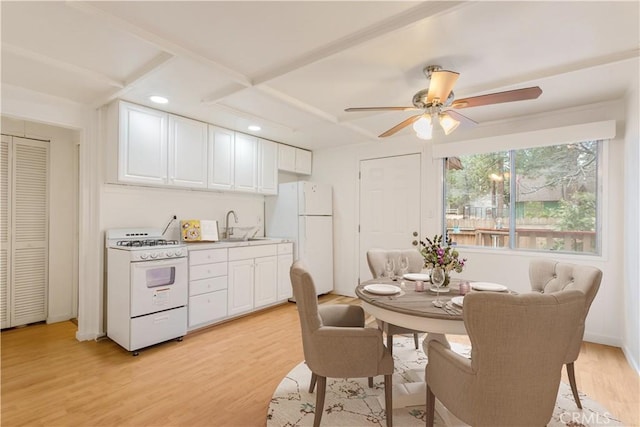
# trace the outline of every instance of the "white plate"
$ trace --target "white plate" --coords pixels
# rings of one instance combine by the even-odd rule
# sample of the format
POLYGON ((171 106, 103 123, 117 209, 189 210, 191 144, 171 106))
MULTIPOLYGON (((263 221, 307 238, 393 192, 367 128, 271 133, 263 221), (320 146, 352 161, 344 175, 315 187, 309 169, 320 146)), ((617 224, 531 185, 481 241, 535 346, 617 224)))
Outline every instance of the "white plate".
POLYGON ((408 280, 415 281, 427 281, 429 280, 429 276, 428 274, 416 273, 408 273, 403 275, 404 278, 408 280))
POLYGON ((488 291, 501 292, 509 290, 506 286, 494 283, 486 282, 472 282, 471 285, 472 289, 480 291, 488 291))
POLYGON ((451 299, 451 302, 456 305, 460 307, 463 307, 463 302, 464 296, 456 296, 451 299))
POLYGON ((365 285, 364 288, 366 291, 374 294, 385 295, 390 295, 395 294, 401 292, 401 290, 398 286, 385 284, 372 284, 368 285, 365 285))
POLYGON ((448 293, 449 291, 449 287, 442 287, 438 290, 439 289, 434 286, 429 288, 430 291, 436 293, 448 293))

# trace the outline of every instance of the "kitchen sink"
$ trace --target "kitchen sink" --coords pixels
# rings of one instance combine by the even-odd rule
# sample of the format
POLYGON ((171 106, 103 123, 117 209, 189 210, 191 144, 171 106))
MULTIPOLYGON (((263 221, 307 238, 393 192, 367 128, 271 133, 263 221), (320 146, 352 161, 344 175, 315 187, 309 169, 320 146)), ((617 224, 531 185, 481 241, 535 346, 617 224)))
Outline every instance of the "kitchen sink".
POLYGON ((247 242, 256 241, 267 240, 267 238, 261 237, 255 237, 253 238, 246 238, 248 239, 242 238, 233 238, 223 239, 219 241, 221 242, 247 242))

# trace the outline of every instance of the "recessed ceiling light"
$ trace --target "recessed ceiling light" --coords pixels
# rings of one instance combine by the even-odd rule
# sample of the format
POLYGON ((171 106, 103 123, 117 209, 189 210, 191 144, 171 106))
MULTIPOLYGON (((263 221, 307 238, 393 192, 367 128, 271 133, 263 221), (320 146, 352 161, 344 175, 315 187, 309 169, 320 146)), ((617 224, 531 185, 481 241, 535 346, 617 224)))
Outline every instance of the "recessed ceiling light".
POLYGON ((166 97, 155 95, 151 96, 149 98, 152 102, 160 104, 164 104, 168 103, 168 99, 166 97))
POLYGON ((261 127, 257 125, 249 125, 248 128, 249 130, 254 131, 260 131, 261 129, 261 127))

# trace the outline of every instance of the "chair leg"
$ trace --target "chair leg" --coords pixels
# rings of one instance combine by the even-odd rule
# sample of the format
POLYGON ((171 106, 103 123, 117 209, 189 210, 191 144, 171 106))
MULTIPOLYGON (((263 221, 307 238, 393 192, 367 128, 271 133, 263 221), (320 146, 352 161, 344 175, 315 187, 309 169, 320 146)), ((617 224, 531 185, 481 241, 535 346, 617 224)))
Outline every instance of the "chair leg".
POLYGON ((426 393, 426 427, 433 427, 434 425, 435 398, 434 394, 427 384, 426 393))
POLYGON ((570 384, 574 399, 579 409, 582 409, 581 401, 580 401, 577 388, 574 369, 574 362, 566 364, 566 369, 568 376, 570 384))
POLYGON ((317 377, 315 373, 312 373, 309 390, 309 393, 313 393, 316 383, 317 377))
POLYGON ((385 399, 385 403, 386 423, 387 427, 392 427, 393 423, 393 406, 392 391, 393 393, 392 386, 392 375, 384 375, 385 399))
POLYGON ((326 384, 326 377, 321 376, 317 376, 318 383, 318 387, 316 399, 316 403, 314 419, 314 427, 319 427, 323 413, 324 402, 325 398, 326 384))
POLYGON ((368 386, 369 388, 373 388, 374 384, 373 383, 373 377, 368 377, 368 386))
POLYGON ((393 335, 387 333, 387 347, 391 355, 393 355, 393 335))
POLYGON ((414 337, 415 350, 419 349, 419 340, 418 333, 414 333, 413 335, 414 337))

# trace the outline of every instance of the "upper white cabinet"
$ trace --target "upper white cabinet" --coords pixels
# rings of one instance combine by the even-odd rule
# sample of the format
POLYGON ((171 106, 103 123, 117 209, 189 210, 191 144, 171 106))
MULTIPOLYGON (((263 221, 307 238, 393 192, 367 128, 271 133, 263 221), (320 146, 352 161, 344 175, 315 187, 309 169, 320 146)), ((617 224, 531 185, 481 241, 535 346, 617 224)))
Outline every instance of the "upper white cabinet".
POLYGON ((310 175, 312 171, 312 153, 309 151, 297 148, 296 147, 295 158, 296 158, 295 163, 295 173, 301 174, 310 175))
POLYGON ((153 184, 167 184, 167 126, 168 114, 163 112, 127 103, 121 102, 119 106, 119 114, 120 124, 119 128, 118 181, 153 184))
POLYGON ((311 175, 312 156, 312 152, 283 144, 279 144, 278 153, 278 169, 283 171, 292 172, 300 174, 311 175))
POLYGON ((188 118, 175 115, 124 101, 118 100, 103 108, 103 118, 109 125, 105 127, 107 183, 127 183, 215 190, 236 191, 271 195, 278 193, 278 170, 311 175, 312 155, 310 151, 274 142, 188 118))
POLYGON ((236 132, 235 137, 234 164, 234 189, 238 191, 256 192, 258 184, 257 180, 258 172, 258 138, 248 135, 236 132))
POLYGON ((209 165, 209 177, 208 188, 217 189, 229 190, 233 189, 234 181, 234 168, 235 132, 231 130, 209 125, 209 131, 208 135, 209 141, 209 157, 208 161, 209 165))
POLYGON ((207 188, 207 124, 179 116, 169 115, 168 120, 169 136, 168 140, 169 150, 168 162, 169 168, 168 183, 172 185, 193 188, 207 188))
POLYGON ((267 140, 259 139, 258 162, 258 192, 265 194, 277 194, 278 180, 278 144, 267 140))

